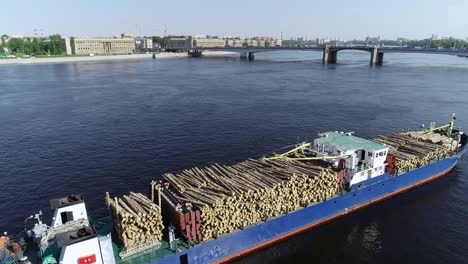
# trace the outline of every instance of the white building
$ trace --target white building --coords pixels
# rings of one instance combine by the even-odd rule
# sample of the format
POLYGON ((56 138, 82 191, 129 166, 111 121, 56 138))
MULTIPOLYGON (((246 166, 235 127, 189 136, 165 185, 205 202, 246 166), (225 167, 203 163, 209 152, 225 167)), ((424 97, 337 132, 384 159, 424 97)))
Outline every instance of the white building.
POLYGON ((145 38, 144 41, 144 48, 147 49, 153 49, 154 45, 153 47, 153 43, 152 38, 145 38))
POLYGON ((120 54, 130 54, 134 53, 135 49, 135 40, 127 35, 123 35, 123 38, 80 38, 72 37, 64 39, 64 46, 65 46, 67 55, 88 55, 92 54, 99 55, 104 55, 111 54, 115 55, 120 54))
POLYGON ((138 50, 152 50, 153 48, 153 42, 151 38, 136 38, 135 41, 135 48, 138 50))

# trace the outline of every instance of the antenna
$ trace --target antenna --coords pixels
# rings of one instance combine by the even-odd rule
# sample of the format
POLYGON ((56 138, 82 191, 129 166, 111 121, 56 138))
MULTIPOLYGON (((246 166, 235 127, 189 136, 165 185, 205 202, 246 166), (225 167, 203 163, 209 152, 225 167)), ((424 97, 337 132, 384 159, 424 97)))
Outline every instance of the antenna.
POLYGON ((167 35, 167 28, 166 24, 163 24, 164 28, 164 37, 168 36, 167 35))

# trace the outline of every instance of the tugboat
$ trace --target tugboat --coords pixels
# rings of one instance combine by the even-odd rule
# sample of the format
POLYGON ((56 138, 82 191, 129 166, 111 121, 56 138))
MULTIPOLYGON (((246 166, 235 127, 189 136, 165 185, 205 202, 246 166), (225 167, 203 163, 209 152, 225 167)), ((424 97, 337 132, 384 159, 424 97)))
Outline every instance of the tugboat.
POLYGON ((68 196, 50 200, 50 207, 55 210, 54 216, 50 226, 42 222, 42 211, 25 219, 29 222, 34 221, 32 228, 25 231, 18 236, 23 243, 17 242, 13 242, 7 235, 0 238, 4 243, 0 243, 0 259, 3 259, 2 264, 21 264, 40 263, 44 264, 71 263, 85 264, 96 263, 104 263, 115 264, 112 242, 111 236, 98 236, 96 231, 89 221, 84 199, 81 195, 72 194, 68 196))

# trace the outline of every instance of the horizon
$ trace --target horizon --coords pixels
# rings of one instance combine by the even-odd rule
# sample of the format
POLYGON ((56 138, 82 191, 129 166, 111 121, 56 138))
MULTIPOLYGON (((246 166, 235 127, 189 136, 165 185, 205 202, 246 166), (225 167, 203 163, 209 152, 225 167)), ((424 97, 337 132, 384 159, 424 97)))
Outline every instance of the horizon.
POLYGON ((104 0, 96 3, 91 0, 82 0, 73 8, 57 0, 47 0, 39 2, 29 0, 25 2, 11 2, 9 9, 19 11, 14 13, 16 21, 11 23, 12 17, 0 16, 0 25, 8 25, 0 33, 15 36, 37 37, 58 34, 64 37, 74 36, 81 37, 101 37, 118 36, 122 33, 128 33, 134 36, 157 36, 172 35, 202 35, 248 37, 272 37, 286 40, 299 37, 306 39, 327 38, 347 40, 365 39, 367 36, 390 40, 399 38, 414 39, 428 39, 434 34, 440 37, 451 37, 468 40, 468 22, 464 17, 468 4, 462 1, 450 0, 443 3, 434 0, 424 1, 419 0, 408 3, 402 0, 388 1, 376 4, 369 0, 359 0, 343 3, 336 0, 326 2, 310 2, 295 0, 286 2, 260 0, 253 3, 243 0, 227 3, 221 3, 211 0, 206 0, 201 4, 194 5, 188 1, 182 1, 175 7, 167 2, 160 3, 149 2, 136 6, 127 1, 116 1, 104 0))

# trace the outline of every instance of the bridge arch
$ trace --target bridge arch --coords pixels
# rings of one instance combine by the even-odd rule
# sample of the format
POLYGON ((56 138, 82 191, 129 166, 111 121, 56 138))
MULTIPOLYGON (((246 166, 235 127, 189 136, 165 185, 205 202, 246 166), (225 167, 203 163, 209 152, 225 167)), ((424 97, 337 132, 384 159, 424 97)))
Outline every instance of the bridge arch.
POLYGON ((383 63, 383 59, 384 53, 381 51, 376 47, 325 47, 323 51, 323 63, 326 64, 333 64, 337 62, 337 56, 339 51, 350 50, 355 50, 359 51, 370 52, 371 53, 370 64, 375 64, 380 65, 383 63))

